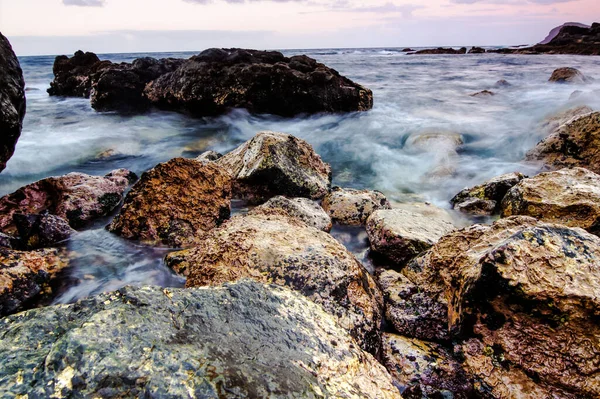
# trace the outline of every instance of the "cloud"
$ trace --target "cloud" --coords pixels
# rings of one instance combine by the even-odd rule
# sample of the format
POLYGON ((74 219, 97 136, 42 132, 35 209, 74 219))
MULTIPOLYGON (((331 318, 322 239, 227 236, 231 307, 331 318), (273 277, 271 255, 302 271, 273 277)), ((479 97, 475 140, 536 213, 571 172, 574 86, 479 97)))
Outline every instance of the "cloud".
POLYGON ((105 2, 105 0, 63 0, 63 4, 67 6, 74 6, 93 7, 100 7, 104 6, 105 2))
POLYGON ((407 4, 403 5, 396 5, 392 3, 387 3, 380 6, 359 7, 349 8, 344 11, 355 12, 361 12, 384 13, 401 13, 403 17, 408 18, 412 17, 412 13, 416 10, 426 8, 422 5, 407 4))
POLYGON ((216 1, 223 1, 227 3, 233 4, 237 4, 252 3, 266 1, 280 3, 304 2, 307 0, 183 0, 184 2, 196 4, 208 4, 212 3, 216 1))
POLYGON ((525 3, 547 5, 571 2, 578 1, 580 0, 522 0, 524 1, 516 0, 449 0, 453 3, 458 4, 494 4, 517 5, 523 5, 525 3))

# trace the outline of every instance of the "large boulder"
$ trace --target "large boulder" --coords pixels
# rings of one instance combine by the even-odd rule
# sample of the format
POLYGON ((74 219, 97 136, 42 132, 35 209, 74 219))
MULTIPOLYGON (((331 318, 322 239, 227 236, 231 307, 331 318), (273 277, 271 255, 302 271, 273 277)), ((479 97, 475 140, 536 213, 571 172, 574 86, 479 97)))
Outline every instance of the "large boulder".
POLYGON ((167 162, 159 164, 152 169, 144 173, 125 198, 124 204, 119 214, 107 229, 126 238, 138 240, 151 245, 163 244, 173 247, 187 247, 199 241, 203 233, 219 225, 230 216, 231 177, 214 163, 203 163, 192 159, 174 158, 167 162))
POLYGON ((50 297, 52 293, 52 284, 59 276, 61 271, 68 267, 68 262, 64 260, 64 256, 56 249, 46 249, 35 251, 18 251, 0 247, 0 316, 11 314, 31 306, 34 301, 50 297))
POLYGON ((99 72, 114 65, 111 61, 100 61, 97 55, 91 52, 83 52, 79 50, 70 58, 64 55, 56 57, 53 67, 54 79, 50 84, 50 88, 46 91, 52 96, 64 96, 89 98, 93 82, 99 72))
POLYGON ((526 154, 526 160, 531 161, 542 161, 544 165, 547 169, 559 169, 565 167, 572 167, 577 166, 584 167, 600 174, 600 112, 592 112, 584 115, 570 121, 559 128, 539 143, 531 150, 526 154))
POLYGON ((81 228, 94 219, 106 215, 120 203, 125 190, 136 178, 132 172, 124 169, 118 169, 104 176, 93 176, 81 173, 72 173, 62 176, 46 178, 25 186, 10 194, 0 198, 0 230, 10 233, 15 232, 16 228, 13 222, 13 215, 17 213, 22 214, 38 214, 46 212, 64 219, 68 221, 70 226, 74 228, 81 228))
MULTIPOLYGON (((490 226, 476 225, 447 235, 426 253, 409 264, 401 273, 415 288, 415 300, 422 298, 448 309, 436 318, 424 319, 423 327, 428 326, 447 331, 450 338, 477 337, 483 344, 483 354, 490 357, 505 369, 514 371, 508 374, 490 374, 474 368, 484 387, 491 389, 501 381, 510 386, 527 384, 539 387, 538 392, 567 392, 571 397, 590 398, 600 396, 600 328, 597 323, 600 293, 600 270, 597 266, 597 260, 600 255, 600 238, 588 233, 581 229, 545 223, 525 216, 502 219, 490 226)), ((404 296, 407 315, 415 308, 409 296, 404 296)), ((531 389, 528 398, 539 397, 531 389)), ((417 317, 413 323, 421 322, 417 317)))
POLYGON ((257 215, 235 216, 219 227, 210 231, 196 247, 167 255, 166 263, 177 272, 187 276, 186 287, 213 285, 248 277, 263 282, 269 282, 290 287, 318 303, 337 318, 341 326, 350 331, 362 348, 375 353, 379 347, 379 329, 382 318, 382 298, 379 289, 369 274, 355 257, 330 235, 307 225, 298 219, 279 215, 257 215))
POLYGON ((522 174, 517 172, 513 172, 495 177, 479 185, 470 188, 466 188, 461 191, 450 200, 453 208, 462 212, 478 215, 491 215, 500 211, 500 204, 507 191, 526 177, 522 174))
POLYGON ((305 141, 288 134, 264 131, 259 133, 251 139, 231 152, 218 159, 215 163, 225 169, 234 177, 233 188, 233 197, 249 200, 253 202, 261 202, 274 196, 281 195, 292 197, 305 197, 313 199, 320 199, 328 193, 331 183, 331 168, 314 151, 311 145, 305 141))
POLYGON ((282 214, 292 217, 298 218, 308 225, 329 233, 332 227, 332 220, 325 210, 314 201, 306 198, 289 198, 282 196, 278 196, 272 198, 264 204, 252 209, 249 213, 252 214, 277 215, 282 214))
POLYGON ((433 217, 427 217, 421 214, 411 212, 401 209, 393 209, 389 210, 380 210, 373 212, 367 221, 366 226, 371 248, 376 253, 383 255, 396 265, 401 266, 414 257, 425 251, 438 241, 441 237, 455 229, 454 225, 444 220, 433 217))
POLYGON ((454 359, 451 353, 442 346, 437 343, 422 341, 384 332, 382 339, 382 351, 383 363, 390 373, 396 386, 398 386, 404 398, 440 398, 469 399, 475 397, 475 391, 471 380, 458 361, 454 359))
POLYGON ((36 309, 0 320, 0 392, 1 397, 28 397, 213 398, 319 398, 323 397, 389 399, 401 397, 384 368, 369 354, 361 350, 350 337, 323 308, 287 289, 247 281, 209 289, 163 289, 156 287, 126 288, 71 304, 36 309))
POLYGON ((345 225, 364 225, 369 216, 376 210, 385 209, 391 209, 391 206, 384 194, 378 191, 365 190, 345 189, 339 187, 335 187, 323 199, 322 206, 331 217, 334 222, 345 225))
POLYGON ((0 172, 5 169, 7 161, 10 159, 14 152, 15 146, 21 133, 22 125, 26 110, 25 89, 25 83, 18 59, 14 53, 8 40, 0 32, 0 172))
POLYGON ((75 232, 66 220, 57 216, 49 214, 25 214, 15 213, 13 216, 13 221, 18 233, 21 246, 27 249, 35 249, 53 246, 66 240, 72 236, 75 232))
POLYGON ((584 168, 573 168, 543 173, 523 180, 508 191, 501 204, 502 216, 522 215, 531 216, 541 220, 562 224, 572 227, 581 227, 595 234, 600 233, 600 176, 584 168))
POLYGON ((232 108, 245 108, 252 112, 292 116, 303 113, 364 111, 372 108, 373 98, 371 91, 342 76, 336 71, 307 56, 284 57, 280 52, 237 49, 209 49, 191 58, 173 72, 165 74, 153 81, 146 87, 145 94, 152 104, 164 109, 180 111, 199 116, 222 114, 232 108))
POLYGON ((577 69, 569 67, 562 67, 554 70, 549 80, 550 82, 563 83, 583 83, 589 80, 577 69))

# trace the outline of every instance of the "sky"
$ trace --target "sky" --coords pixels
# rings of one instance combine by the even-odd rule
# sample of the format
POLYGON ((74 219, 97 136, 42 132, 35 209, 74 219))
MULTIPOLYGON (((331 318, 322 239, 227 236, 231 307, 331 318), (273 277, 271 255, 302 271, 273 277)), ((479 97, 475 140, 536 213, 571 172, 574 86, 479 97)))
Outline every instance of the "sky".
POLYGON ((40 55, 71 54, 78 49, 100 53, 178 51, 197 51, 212 47, 239 47, 263 49, 303 49, 318 48, 503 45, 532 44, 541 41, 552 28, 566 22, 580 22, 588 24, 600 20, 600 0, 319 0, 0 0, 0 32, 8 37, 17 55, 40 55))

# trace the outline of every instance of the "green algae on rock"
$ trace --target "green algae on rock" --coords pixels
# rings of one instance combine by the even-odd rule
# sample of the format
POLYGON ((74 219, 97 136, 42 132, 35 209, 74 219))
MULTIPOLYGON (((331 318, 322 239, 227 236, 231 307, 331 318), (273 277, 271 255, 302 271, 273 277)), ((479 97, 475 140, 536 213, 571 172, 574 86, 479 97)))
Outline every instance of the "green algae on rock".
POLYGON ((69 305, 60 305, 37 309, 0 319, 0 391, 0 396, 58 397, 183 398, 318 398, 329 397, 386 399, 401 398, 388 373, 371 355, 363 351, 322 307, 287 289, 244 281, 219 287, 206 289, 163 289, 156 287, 133 288, 128 287, 69 305))
POLYGON ((478 215, 489 215, 500 212, 500 204, 509 189, 526 177, 522 173, 514 172, 495 177, 479 185, 470 188, 466 188, 454 196, 450 201, 454 209, 466 213, 478 215))

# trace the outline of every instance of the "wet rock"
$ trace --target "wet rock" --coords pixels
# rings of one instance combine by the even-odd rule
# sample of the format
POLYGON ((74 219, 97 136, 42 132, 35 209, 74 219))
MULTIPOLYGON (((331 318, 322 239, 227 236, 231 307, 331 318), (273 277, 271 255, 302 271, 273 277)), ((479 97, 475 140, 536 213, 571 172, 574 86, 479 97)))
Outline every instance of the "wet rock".
POLYGON ((144 174, 127 195, 120 213, 107 228, 112 232, 126 238, 138 240, 151 245, 163 244, 173 247, 187 247, 197 242, 205 232, 221 224, 230 215, 231 177, 214 163, 205 163, 183 158, 175 158, 167 162, 159 164, 144 174))
POLYGON ((541 123, 540 129, 544 131, 548 132, 548 134, 553 133, 559 129, 562 126, 578 118, 593 112, 593 109, 587 106, 577 106, 565 110, 560 112, 555 113, 546 117, 541 123))
POLYGON ((0 172, 5 169, 6 164, 13 154, 16 144, 21 133, 22 125, 26 110, 25 89, 25 84, 21 68, 18 60, 8 40, 0 32, 0 172))
POLYGON ((210 231, 196 247, 167 255, 165 263, 177 272, 187 276, 186 287, 215 285, 244 278, 286 286, 298 291, 310 299, 322 305, 330 313, 337 317, 340 325, 351 333, 362 348, 374 353, 379 349, 379 328, 382 317, 382 299, 380 291, 369 274, 355 257, 330 235, 307 225, 298 219, 279 215, 254 214, 234 217, 219 227, 210 231))
POLYGON ((431 49, 427 49, 421 50, 410 54, 423 55, 444 55, 448 54, 452 55, 461 54, 466 54, 467 52, 467 48, 465 47, 461 47, 461 48, 457 50, 453 48, 446 48, 438 47, 440 48, 431 49))
POLYGON ((0 357, 0 396, 123 397, 274 398, 291 397, 401 398, 387 371, 372 356, 359 349, 351 338, 322 308, 290 290, 247 281, 209 289, 163 289, 156 287, 126 288, 69 305, 54 306, 33 310, 0 320, 0 357))
POLYGON ((478 215, 489 215, 500 212, 500 203, 510 188, 517 184, 526 177, 522 173, 514 172, 495 177, 475 187, 464 189, 451 199, 451 203, 454 209, 467 213, 478 215))
POLYGON ((0 247, 11 249, 12 249, 19 246, 19 243, 17 238, 10 235, 6 234, 0 232, 0 247))
POLYGON ((105 176, 93 176, 81 173, 72 173, 62 176, 46 178, 23 187, 13 193, 0 198, 0 229, 6 233, 11 233, 17 231, 12 219, 15 213, 28 214, 38 214, 46 212, 64 219, 68 221, 70 226, 74 228, 80 228, 96 218, 107 215, 111 211, 119 204, 126 188, 136 177, 131 171, 120 169, 111 172, 105 176))
POLYGON ((477 92, 469 95, 472 97, 491 97, 495 95, 495 93, 491 91, 487 90, 482 90, 484 91, 477 92))
POLYGON ((578 70, 574 68, 568 67, 562 67, 564 68, 559 68, 554 71, 551 76, 549 80, 550 82, 563 83, 585 83, 588 79, 578 70))
POLYGON ((280 52, 237 49, 209 49, 189 59, 175 71, 163 75, 149 84, 145 90, 145 94, 152 104, 160 108, 184 112, 198 116, 217 115, 226 112, 232 108, 245 108, 252 112, 292 116, 303 113, 364 111, 372 108, 373 102, 372 91, 342 76, 336 71, 307 56, 284 57, 280 52))
POLYGON ((593 112, 582 116, 569 122, 562 126, 539 143, 531 150, 526 154, 526 160, 531 161, 542 161, 546 168, 550 170, 577 166, 586 168, 596 173, 600 173, 600 112, 593 112))
POLYGON ((486 53, 486 50, 484 48, 478 47, 473 47, 467 52, 470 54, 481 54, 486 53))
POLYGON ((323 200, 322 206, 334 222, 345 225, 364 225, 369 216, 376 210, 385 209, 391 209, 391 206, 384 194, 378 191, 365 190, 343 189, 339 187, 334 187, 331 192, 327 194, 323 200))
POLYGON ((50 88, 46 91, 52 96, 68 96, 89 98, 93 82, 99 72, 114 65, 111 61, 100 61, 96 54, 89 52, 84 53, 80 49, 70 58, 64 55, 56 57, 53 67, 54 79, 50 84, 50 88))
POLYGON ((599 228, 600 222, 600 176, 584 168, 574 168, 544 173, 523 180, 508 191, 501 204, 502 216, 522 215, 531 216, 541 220, 557 223, 572 227, 580 227, 595 234, 600 232, 599 228))
POLYGON ((278 196, 272 198, 265 203, 255 208, 249 212, 250 214, 277 215, 282 214, 299 219, 308 225, 320 230, 328 232, 332 229, 332 221, 328 214, 324 210, 324 209, 312 200, 305 198, 289 198, 282 196, 278 196))
POLYGON ((464 143, 462 134, 450 131, 442 131, 434 130, 432 131, 425 131, 409 136, 405 144, 405 149, 418 153, 426 153, 431 154, 429 160, 431 167, 426 176, 429 180, 437 180, 441 178, 446 178, 453 175, 456 171, 456 166, 458 162, 458 149, 464 143))
POLYGON ((504 79, 501 79, 497 81, 494 86, 497 88, 508 87, 512 86, 508 81, 504 79))
POLYGON ((470 377, 462 370, 461 365, 453 358, 451 353, 439 344, 408 338, 393 334, 384 333, 382 340, 383 363, 390 373, 396 386, 400 386, 400 390, 404 398, 442 398, 467 399, 475 397, 475 392, 470 377))
POLYGON ((385 256, 400 267, 409 260, 431 247, 442 236, 454 230, 455 226, 447 221, 410 212, 400 209, 374 211, 367 221, 367 231, 372 251, 385 256))
POLYGON ((261 202, 274 196, 281 195, 292 197, 305 197, 313 199, 320 199, 328 193, 331 183, 331 169, 329 165, 323 162, 319 156, 307 142, 288 134, 264 131, 259 133, 250 140, 216 161, 217 164, 225 169, 234 177, 233 190, 233 196, 255 202, 261 202))
POLYGON ((222 154, 215 151, 206 151, 201 154, 197 157, 194 159, 197 161, 203 162, 208 161, 215 161, 219 159, 223 156, 222 154))
POLYGON ((70 238, 75 232, 66 220, 57 216, 48 214, 21 214, 15 213, 13 216, 13 222, 17 230, 21 244, 26 249, 34 249, 54 246, 55 245, 70 238))
POLYGON ((33 301, 49 297, 52 293, 51 283, 58 277, 60 272, 68 266, 67 262, 57 249, 46 249, 35 251, 18 251, 6 248, 0 247, 0 316, 11 314, 30 307, 33 301))

